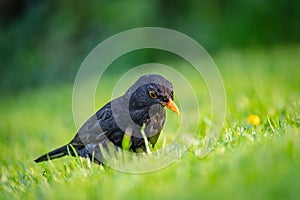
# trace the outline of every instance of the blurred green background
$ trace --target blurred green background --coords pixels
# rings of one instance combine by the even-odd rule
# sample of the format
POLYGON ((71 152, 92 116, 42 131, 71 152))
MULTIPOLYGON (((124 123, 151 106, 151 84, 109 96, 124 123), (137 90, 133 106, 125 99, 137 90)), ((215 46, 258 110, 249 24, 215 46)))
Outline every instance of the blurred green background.
MULTIPOLYGON (((207 0, 203 1, 157 0, 101 1, 57 0, 0 0, 0 7, 0 194, 0 199, 177 199, 299 199, 300 181, 300 0, 239 0, 207 0), (226 119, 221 135, 213 142, 211 154, 204 158, 199 155, 209 126, 215 126, 211 122, 209 95, 204 85, 194 85, 199 98, 200 116, 199 128, 196 134, 195 142, 183 156, 183 157, 172 165, 157 172, 139 175, 127 174, 93 165, 83 160, 68 157, 38 164, 32 162, 36 157, 71 140, 76 131, 72 115, 72 92, 74 79, 81 63, 93 48, 108 37, 128 29, 147 26, 163 27, 177 30, 190 36, 199 42, 205 48, 215 61, 222 75, 226 91, 226 119), (260 125, 253 125, 247 121, 247 117, 254 114, 261 120, 260 125)), ((175 55, 167 52, 146 49, 129 53, 116 60, 105 73, 99 85, 101 90, 97 91, 96 109, 108 102, 115 82, 124 72, 136 65, 152 62, 166 64, 181 70, 189 66, 175 55)), ((162 133, 156 146, 161 147, 172 140, 171 134, 162 133)), ((176 120, 168 115, 167 120, 170 130, 177 129, 176 120)))
MULTIPOLYGON (((300 42, 300 2, 296 0, 281 0, 277 1, 265 0, 240 1, 226 0, 199 1, 193 0, 187 1, 173 0, 150 0, 109 1, 105 0, 83 1, 75 0, 71 1, 47 0, 34 1, 30 0, 0 0, 0 60, 1 64, 0 73, 0 88, 2 93, 19 91, 25 88, 32 88, 47 85, 58 85, 64 82, 73 82, 78 68, 85 57, 95 46, 108 37, 131 28, 147 26, 154 26, 170 28, 183 32, 198 41, 211 54, 225 50, 229 48, 240 49, 260 47, 273 47, 279 45, 288 45, 300 42)), ((135 64, 145 63, 150 60, 155 61, 159 57, 158 53, 141 53, 134 57, 135 64)), ((129 58, 127 62, 131 63, 133 59, 129 58)))

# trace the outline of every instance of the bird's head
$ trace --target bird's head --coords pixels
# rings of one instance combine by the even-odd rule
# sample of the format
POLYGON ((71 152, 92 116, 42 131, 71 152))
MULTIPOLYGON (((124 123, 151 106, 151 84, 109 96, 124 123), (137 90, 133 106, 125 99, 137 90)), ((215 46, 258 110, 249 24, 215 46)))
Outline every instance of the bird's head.
POLYGON ((139 108, 148 107, 159 104, 173 111, 178 114, 180 113, 178 108, 174 102, 173 89, 172 83, 163 77, 159 75, 153 74, 149 74, 141 77, 129 88, 125 95, 130 96, 130 107, 135 108, 139 108))

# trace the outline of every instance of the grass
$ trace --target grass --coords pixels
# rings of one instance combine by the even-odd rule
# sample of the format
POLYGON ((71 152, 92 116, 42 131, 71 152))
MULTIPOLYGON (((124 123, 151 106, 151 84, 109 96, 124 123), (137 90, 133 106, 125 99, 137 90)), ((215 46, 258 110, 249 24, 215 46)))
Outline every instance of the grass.
MULTIPOLYGON (((25 91, 17 95, 3 96, 0 101, 0 199, 162 199, 293 199, 298 199, 300 176, 300 65, 299 60, 300 46, 267 49, 256 49, 240 51, 225 51, 213 57, 220 68, 225 84, 227 95, 227 115, 224 127, 220 137, 216 139, 212 152, 206 158, 200 158, 199 154, 209 119, 209 113, 202 112, 197 139, 181 159, 166 168, 152 173, 140 174, 133 174, 125 173, 92 164, 85 160, 67 157, 55 161, 36 164, 32 160, 44 152, 70 141, 76 131, 72 117, 72 85, 37 89, 33 91, 25 91), (260 125, 254 126, 248 123, 247 117, 252 114, 257 114, 261 119, 260 125)), ((160 137, 159 142, 162 147, 164 137, 160 137)), ((98 105, 100 106, 105 103, 106 99, 98 105)), ((205 111, 204 104, 201 109, 205 111)), ((172 127, 172 122, 167 124, 172 127)))

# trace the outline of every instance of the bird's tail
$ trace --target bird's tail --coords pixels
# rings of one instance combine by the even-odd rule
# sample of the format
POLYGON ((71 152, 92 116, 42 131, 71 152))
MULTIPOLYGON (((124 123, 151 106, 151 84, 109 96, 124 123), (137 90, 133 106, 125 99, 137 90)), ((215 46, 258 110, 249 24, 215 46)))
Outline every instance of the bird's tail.
POLYGON ((34 160, 36 163, 44 161, 46 161, 62 157, 66 155, 68 155, 68 145, 65 145, 50 152, 41 156, 34 160))

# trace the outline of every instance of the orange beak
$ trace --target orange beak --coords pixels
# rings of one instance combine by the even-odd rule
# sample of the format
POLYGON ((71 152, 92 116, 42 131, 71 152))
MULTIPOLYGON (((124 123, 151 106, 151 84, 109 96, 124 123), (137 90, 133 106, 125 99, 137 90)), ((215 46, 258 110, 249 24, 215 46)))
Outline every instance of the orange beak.
POLYGON ((168 102, 168 103, 161 102, 163 103, 161 104, 174 112, 179 115, 180 115, 180 112, 174 101, 170 98, 168 102))

